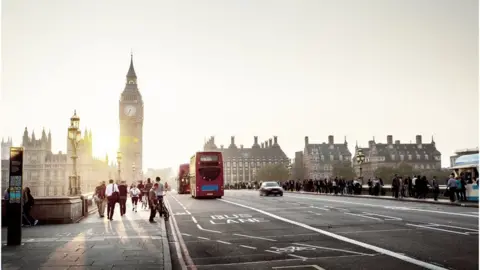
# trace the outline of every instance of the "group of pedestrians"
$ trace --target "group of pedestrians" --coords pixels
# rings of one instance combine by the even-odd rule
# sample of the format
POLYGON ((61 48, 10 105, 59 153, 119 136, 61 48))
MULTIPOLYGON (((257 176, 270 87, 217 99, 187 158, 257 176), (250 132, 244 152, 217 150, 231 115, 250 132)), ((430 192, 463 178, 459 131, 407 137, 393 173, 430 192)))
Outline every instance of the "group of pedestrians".
POLYGON ((114 180, 110 179, 107 185, 104 180, 96 188, 94 196, 94 199, 97 205, 98 213, 102 219, 105 215, 105 207, 107 210, 107 219, 112 221, 116 204, 118 203, 120 207, 120 215, 123 216, 127 213, 126 204, 129 194, 132 202, 132 211, 137 213, 139 200, 142 204, 142 209, 150 208, 150 216, 149 220, 151 223, 155 223, 154 219, 158 210, 160 217, 162 217, 164 209, 166 209, 163 204, 163 198, 165 190, 164 186, 161 182, 160 176, 155 178, 156 183, 152 183, 149 177, 145 185, 141 180, 137 185, 133 182, 129 188, 126 181, 121 181, 120 184, 116 184, 114 180))

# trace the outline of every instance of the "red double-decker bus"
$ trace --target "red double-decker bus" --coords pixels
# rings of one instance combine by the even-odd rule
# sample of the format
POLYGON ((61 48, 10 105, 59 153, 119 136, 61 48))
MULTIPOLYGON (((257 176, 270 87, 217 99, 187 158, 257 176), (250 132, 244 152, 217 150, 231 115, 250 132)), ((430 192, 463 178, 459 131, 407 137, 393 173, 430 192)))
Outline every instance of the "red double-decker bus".
POLYGON ((223 159, 222 152, 198 152, 190 158, 190 172, 189 174, 192 197, 197 198, 203 197, 220 198, 224 195, 224 182, 223 159))
POLYGON ((179 169, 177 177, 177 188, 178 194, 190 194, 190 190, 189 171, 189 164, 180 164, 179 169))

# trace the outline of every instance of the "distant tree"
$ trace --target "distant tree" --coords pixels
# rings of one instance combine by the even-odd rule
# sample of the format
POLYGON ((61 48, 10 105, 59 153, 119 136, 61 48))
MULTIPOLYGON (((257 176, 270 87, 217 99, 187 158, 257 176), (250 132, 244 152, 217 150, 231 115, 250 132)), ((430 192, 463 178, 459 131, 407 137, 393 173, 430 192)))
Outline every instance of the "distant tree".
POLYGON ((355 178, 356 174, 353 168, 349 162, 339 162, 335 164, 334 163, 332 173, 334 177, 340 177, 345 179, 346 180, 352 180, 355 178))
POLYGON ((434 175, 436 178, 439 182, 439 184, 443 184, 443 181, 448 179, 450 174, 451 174, 451 170, 447 169, 432 169, 428 170, 422 170, 422 171, 418 173, 423 176, 426 176, 427 180, 431 181, 434 175))
POLYGON ((396 167, 386 167, 382 166, 375 170, 375 175, 377 178, 381 178, 383 180, 384 184, 391 184, 393 176, 396 174, 402 177, 406 177, 411 176, 409 177, 419 173, 415 170, 414 170, 412 166, 406 163, 402 162, 396 167))
POLYGON ((284 181, 289 179, 289 170, 282 164, 269 164, 259 169, 256 173, 256 180, 260 182, 269 181, 284 181))

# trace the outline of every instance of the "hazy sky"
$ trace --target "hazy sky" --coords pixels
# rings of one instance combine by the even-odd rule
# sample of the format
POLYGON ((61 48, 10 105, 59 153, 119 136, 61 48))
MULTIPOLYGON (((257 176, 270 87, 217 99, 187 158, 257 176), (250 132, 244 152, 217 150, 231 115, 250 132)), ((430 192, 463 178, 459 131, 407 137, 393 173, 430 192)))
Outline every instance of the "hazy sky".
POLYGON ((308 135, 311 142, 324 142, 331 133, 340 143, 346 135, 352 152, 356 141, 363 146, 373 137, 379 142, 385 142, 388 134, 404 142, 414 141, 417 133, 429 142, 432 134, 443 156, 443 165, 448 167, 448 158, 456 149, 478 146, 479 115, 478 106, 478 1, 468 0, 313 0, 309 1, 253 0, 183 1, 29 0, 3 0, 2 6, 2 75, 0 113, 0 136, 12 136, 16 144, 20 143, 24 128, 35 129, 38 138, 43 127, 52 131, 54 151, 65 151, 69 119, 75 108, 81 118, 81 125, 93 129, 95 155, 104 157, 107 152, 113 158, 118 148, 119 125, 118 116, 118 101, 124 86, 132 48, 140 88, 145 104, 144 141, 144 168, 169 166, 187 162, 193 153, 202 147, 205 136, 216 135, 217 145, 228 145, 232 134, 238 143, 250 147, 256 134, 261 142, 276 134, 282 148, 292 158, 295 151, 303 149, 304 136, 308 135))

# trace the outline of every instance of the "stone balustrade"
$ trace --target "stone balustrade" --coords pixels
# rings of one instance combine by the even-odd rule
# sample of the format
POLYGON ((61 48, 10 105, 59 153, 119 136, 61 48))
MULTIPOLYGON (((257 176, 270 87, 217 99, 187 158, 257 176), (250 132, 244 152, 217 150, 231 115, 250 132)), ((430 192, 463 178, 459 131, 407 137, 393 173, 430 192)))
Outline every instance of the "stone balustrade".
MULTIPOLYGON (((39 197, 35 198, 35 203, 31 214, 34 218, 39 220, 39 224, 65 224, 77 222, 92 211, 95 211, 96 207, 92 200, 93 196, 93 192, 75 196, 65 196, 39 197)), ((6 225, 6 221, 8 217, 7 208, 8 201, 2 199, 2 226, 6 225)))

